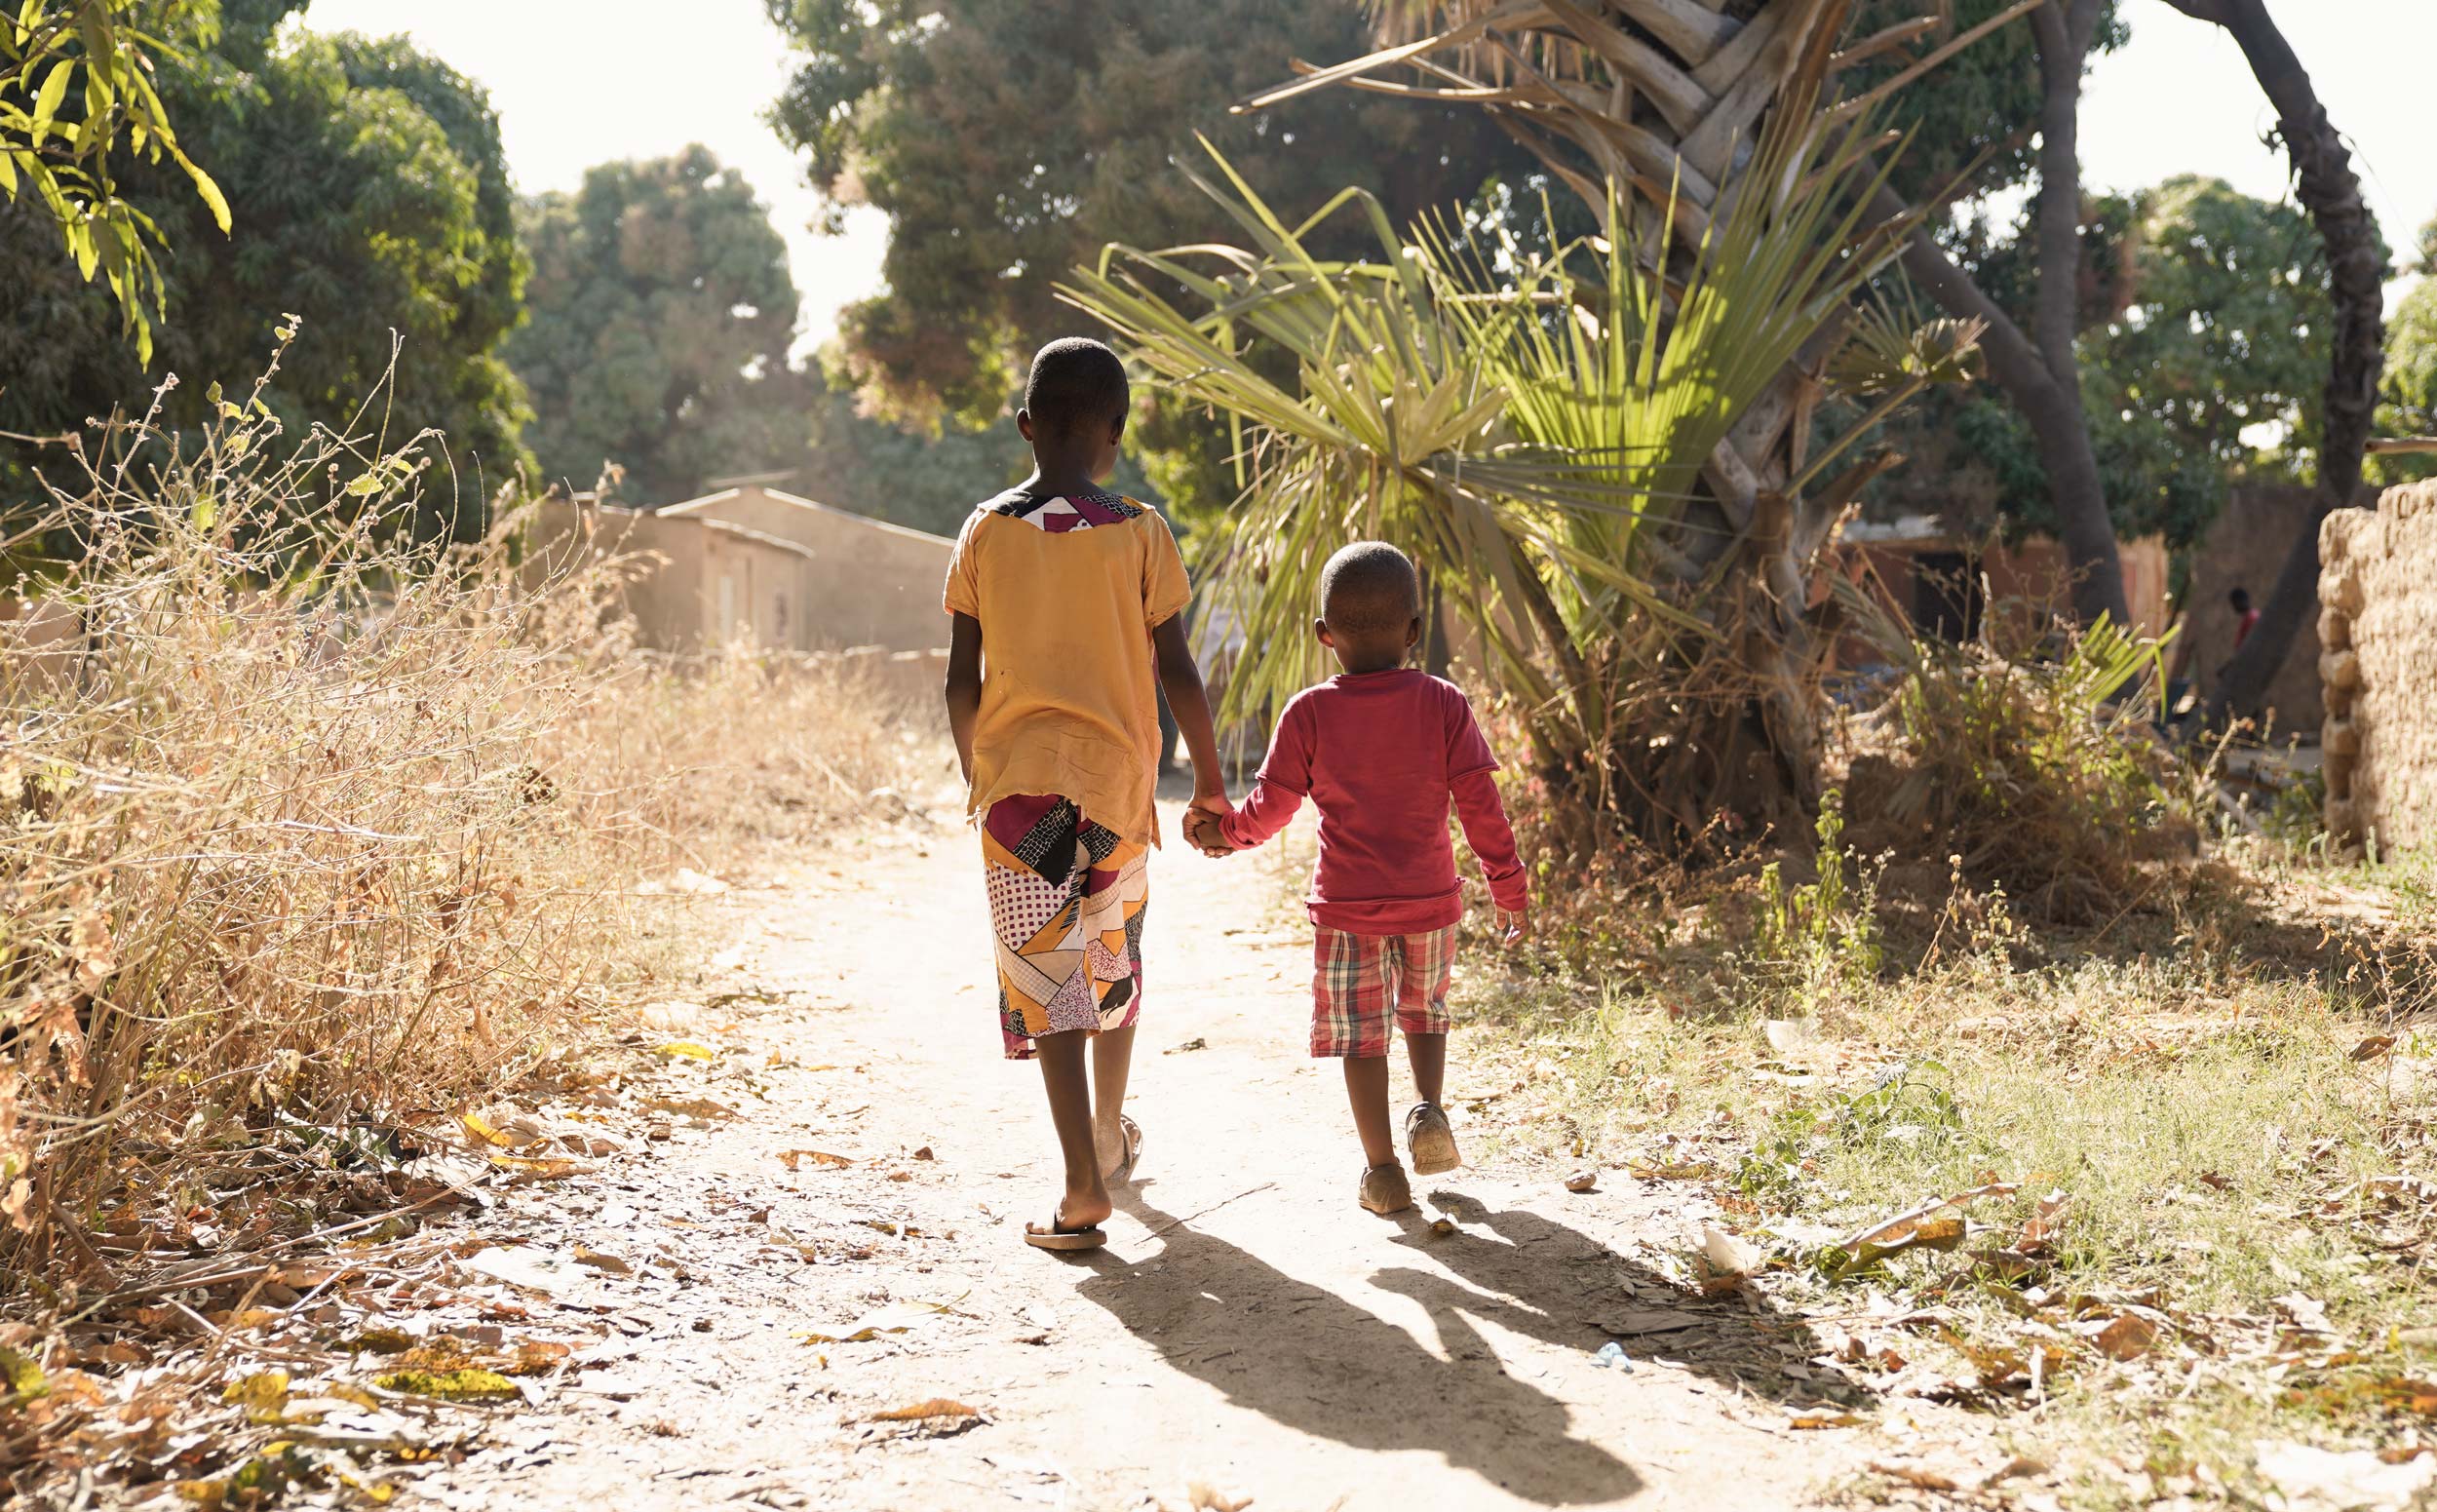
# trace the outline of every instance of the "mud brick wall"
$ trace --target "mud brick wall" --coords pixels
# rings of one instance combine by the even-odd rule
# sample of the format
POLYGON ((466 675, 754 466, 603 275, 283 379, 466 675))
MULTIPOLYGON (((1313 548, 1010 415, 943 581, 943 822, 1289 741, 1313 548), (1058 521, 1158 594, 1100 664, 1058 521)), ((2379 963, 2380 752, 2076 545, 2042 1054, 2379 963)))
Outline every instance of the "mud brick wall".
POLYGON ((2321 671, 2327 718, 2323 727, 2327 827, 2340 845, 2377 844, 2381 852, 2437 844, 2437 479, 2386 489, 2375 509, 2335 510, 2321 524, 2321 671))

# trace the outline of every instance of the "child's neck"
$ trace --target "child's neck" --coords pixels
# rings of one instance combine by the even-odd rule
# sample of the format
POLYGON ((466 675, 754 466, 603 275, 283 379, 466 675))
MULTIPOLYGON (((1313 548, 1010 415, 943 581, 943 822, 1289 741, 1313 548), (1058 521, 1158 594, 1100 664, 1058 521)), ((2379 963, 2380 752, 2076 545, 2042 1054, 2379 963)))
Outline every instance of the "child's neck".
POLYGON ((1098 491, 1099 485, 1088 463, 1072 460, 1042 456, 1036 452, 1036 466, 1031 476, 1022 486, 1025 492, 1038 495, 1064 496, 1098 491))
POLYGON ((1392 656, 1361 658, 1355 657, 1340 658, 1339 665, 1343 674, 1349 676, 1362 676, 1403 669, 1407 659, 1403 652, 1392 656))

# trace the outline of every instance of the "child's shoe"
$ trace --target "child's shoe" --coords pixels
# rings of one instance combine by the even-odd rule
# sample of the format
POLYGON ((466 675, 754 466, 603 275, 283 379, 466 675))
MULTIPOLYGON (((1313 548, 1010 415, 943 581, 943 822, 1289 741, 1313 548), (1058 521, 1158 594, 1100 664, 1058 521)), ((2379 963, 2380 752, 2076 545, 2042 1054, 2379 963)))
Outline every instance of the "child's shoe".
POLYGON ((1426 1176, 1457 1169, 1462 1163, 1447 1115, 1439 1105, 1427 1102, 1415 1105, 1406 1119, 1406 1135, 1414 1173, 1426 1176))
POLYGON ((1384 1216, 1407 1210, 1412 1206, 1410 1184, 1402 1165, 1390 1164, 1365 1168, 1358 1188, 1359 1204, 1368 1211, 1384 1216))

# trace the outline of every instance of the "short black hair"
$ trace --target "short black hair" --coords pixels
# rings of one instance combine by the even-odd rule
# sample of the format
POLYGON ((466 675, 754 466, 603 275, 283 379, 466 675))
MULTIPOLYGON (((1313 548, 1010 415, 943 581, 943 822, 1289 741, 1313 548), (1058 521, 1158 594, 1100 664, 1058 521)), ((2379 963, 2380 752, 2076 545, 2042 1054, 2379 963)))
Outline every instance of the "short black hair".
POLYGON ((2237 586, 2231 589, 2228 595, 2228 601, 2232 608, 2238 612, 2248 612, 2251 607, 2251 597, 2246 588, 2237 586))
POLYGON ((1089 337, 1070 337, 1055 340, 1041 348, 1032 360, 1022 403, 1036 429, 1055 435, 1071 434, 1094 425, 1103 425, 1124 416, 1130 402, 1130 387, 1122 362, 1108 346, 1089 337))
POLYGON ((1324 566, 1320 584, 1322 616, 1333 629, 1367 635, 1405 630, 1420 612, 1419 579, 1412 562, 1398 548, 1381 541, 1359 541, 1338 550, 1324 566))

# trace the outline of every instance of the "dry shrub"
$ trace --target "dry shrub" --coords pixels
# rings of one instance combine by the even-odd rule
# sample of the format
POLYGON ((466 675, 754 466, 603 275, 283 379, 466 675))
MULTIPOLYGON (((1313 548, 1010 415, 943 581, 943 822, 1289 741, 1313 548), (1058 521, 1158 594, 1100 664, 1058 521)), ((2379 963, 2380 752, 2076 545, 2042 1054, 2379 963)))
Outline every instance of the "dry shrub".
POLYGON ((321 431, 291 443, 260 407, 232 405, 185 455, 142 425, 113 427, 54 517, 8 544, 19 561, 37 541, 56 558, 43 597, 82 617, 82 650, 0 638, 0 1273, 54 1287, 109 1280, 94 1231, 128 1232, 129 1201, 173 1195, 235 1242, 312 1227, 315 1171, 329 1177, 361 1127, 445 1112, 563 1047, 610 998, 633 929, 638 876, 747 835, 796 834, 848 810, 901 769, 905 736, 831 674, 739 654, 693 670, 640 653, 611 614, 622 564, 609 562, 537 584, 517 581, 508 527, 470 547, 414 542, 407 527, 430 475, 429 448, 365 449, 321 431))
POLYGON ((2129 636, 2103 622, 2077 633, 2049 625, 2037 643, 1998 644, 2001 627, 2032 623, 2024 613, 1992 613, 1990 635, 1966 644, 1926 643, 1900 637, 1895 649, 1901 679, 1887 704, 1855 725, 1847 785, 1858 845, 1915 856, 1959 857, 1960 872, 1975 884, 2001 886, 2036 915, 2060 922, 2083 922, 2128 905, 2141 889, 2140 868, 2188 828, 2177 766, 2150 729, 2148 690, 2156 684, 2157 643, 2129 636))

